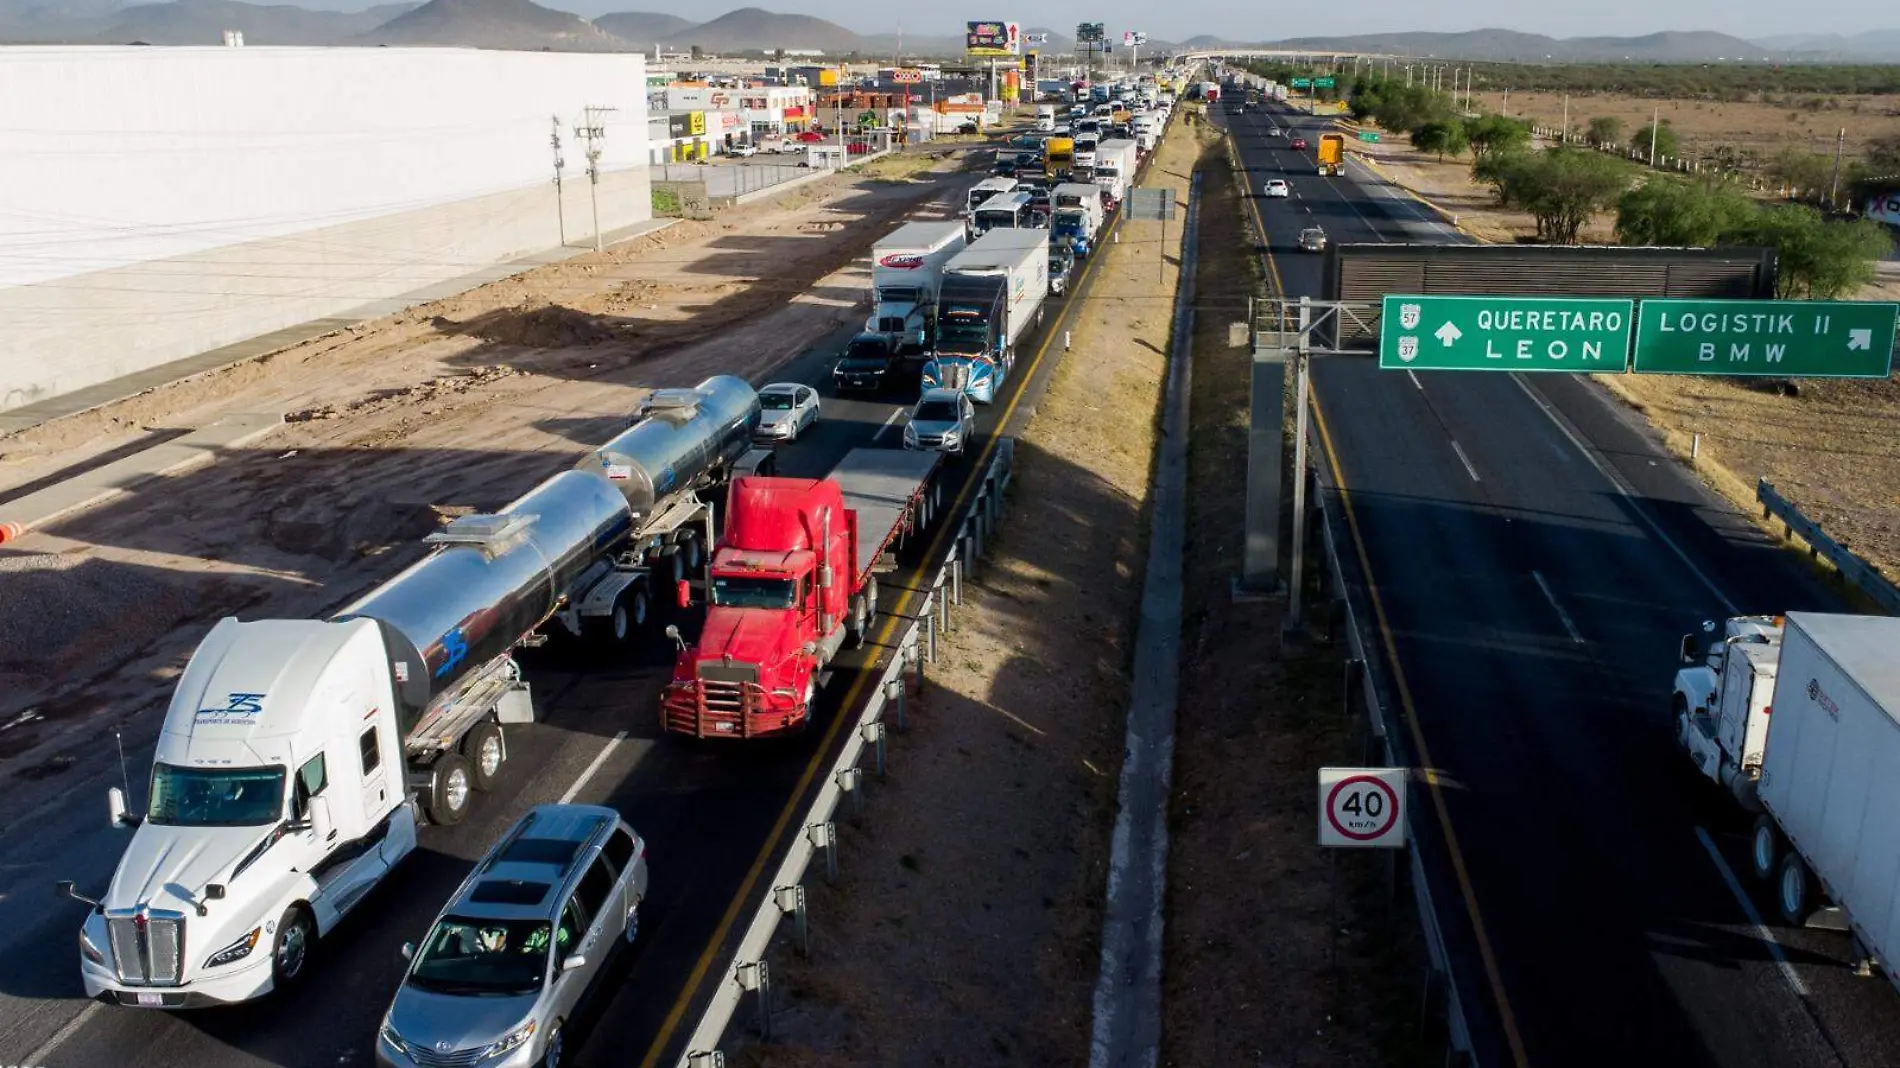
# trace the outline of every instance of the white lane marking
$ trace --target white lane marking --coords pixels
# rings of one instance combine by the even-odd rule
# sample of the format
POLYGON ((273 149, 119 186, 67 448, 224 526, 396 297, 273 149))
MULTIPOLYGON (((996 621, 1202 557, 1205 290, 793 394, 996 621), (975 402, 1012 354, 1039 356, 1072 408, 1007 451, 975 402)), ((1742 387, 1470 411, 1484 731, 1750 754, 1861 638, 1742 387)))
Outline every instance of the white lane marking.
POLYGON ((99 1010, 103 1008, 102 1002, 90 1001, 40 1047, 28 1055, 22 1063, 29 1065, 41 1065, 50 1063, 52 1054, 82 1028, 85 1023, 99 1010))
POLYGON ((560 804, 570 804, 616 748, 627 737, 627 731, 621 730, 609 741, 559 800, 560 804))
POLYGON ((1416 388, 1423 392, 1423 385, 1412 370, 1408 369, 1405 372, 1408 377, 1416 388))
POLYGON ((1454 439, 1450 439, 1451 446, 1470 476, 1474 482, 1481 482, 1480 476, 1459 443, 1454 439))
POLYGON ((1533 578, 1575 643, 1583 644, 1584 640, 1568 613, 1557 600, 1550 586, 1540 571, 1532 570, 1533 578))
POLYGON ((1762 921, 1753 904, 1707 832, 1698 825, 1694 831, 1734 898, 1740 905, 1757 939, 1764 944, 1782 976, 1796 995, 1804 999, 1809 996, 1808 988, 1787 959, 1781 946, 1762 921))
POLYGON ((1596 456, 1568 426, 1566 421, 1548 404, 1529 387, 1520 374, 1514 373, 1509 376, 1619 494, 1628 502, 1630 511, 1660 540, 1664 543, 1689 571, 1724 607, 1732 615, 1740 615, 1740 609, 1696 564, 1692 558, 1649 516, 1635 496, 1618 475, 1596 456))
POLYGON ((893 410, 871 440, 875 445, 894 425, 897 419, 902 415, 904 410, 901 407, 893 410))

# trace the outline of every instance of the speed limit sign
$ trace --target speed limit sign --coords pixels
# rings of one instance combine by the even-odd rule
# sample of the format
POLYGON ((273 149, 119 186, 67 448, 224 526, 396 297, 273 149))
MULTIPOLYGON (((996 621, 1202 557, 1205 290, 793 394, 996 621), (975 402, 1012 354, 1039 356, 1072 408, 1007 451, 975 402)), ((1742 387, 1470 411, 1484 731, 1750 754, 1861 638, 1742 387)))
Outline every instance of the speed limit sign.
POLYGON ((1321 768, 1319 774, 1320 846, 1400 848, 1406 844, 1405 800, 1408 770, 1401 768, 1321 768))

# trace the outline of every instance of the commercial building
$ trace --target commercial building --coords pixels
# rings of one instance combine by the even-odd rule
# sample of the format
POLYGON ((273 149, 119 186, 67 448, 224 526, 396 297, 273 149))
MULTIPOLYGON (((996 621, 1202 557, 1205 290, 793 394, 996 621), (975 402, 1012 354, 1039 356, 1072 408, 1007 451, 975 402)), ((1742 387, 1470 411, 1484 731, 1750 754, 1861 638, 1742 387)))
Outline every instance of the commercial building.
POLYGON ((651 217, 644 59, 632 54, 598 55, 449 49, 0 47, 0 99, 12 102, 0 134, 0 347, 0 411, 299 324, 359 312, 414 291, 563 243, 589 243, 590 193, 597 195, 600 227, 609 232, 651 217), (591 187, 586 174, 590 133, 600 180, 591 187))

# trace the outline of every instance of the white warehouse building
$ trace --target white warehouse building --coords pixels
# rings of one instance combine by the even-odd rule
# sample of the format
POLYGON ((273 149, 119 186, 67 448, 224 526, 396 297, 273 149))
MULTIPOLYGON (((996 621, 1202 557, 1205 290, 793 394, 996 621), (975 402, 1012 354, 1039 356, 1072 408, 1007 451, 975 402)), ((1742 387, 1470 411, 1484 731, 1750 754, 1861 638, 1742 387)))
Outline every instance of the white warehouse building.
POLYGON ((0 100, 9 101, 0 144, 0 412, 302 323, 360 312, 395 297, 560 245, 563 208, 567 243, 580 248, 592 241, 585 126, 597 127, 599 227, 609 232, 651 219, 644 57, 451 49, 0 47, 0 100), (557 150, 565 165, 559 206, 554 181, 557 150))

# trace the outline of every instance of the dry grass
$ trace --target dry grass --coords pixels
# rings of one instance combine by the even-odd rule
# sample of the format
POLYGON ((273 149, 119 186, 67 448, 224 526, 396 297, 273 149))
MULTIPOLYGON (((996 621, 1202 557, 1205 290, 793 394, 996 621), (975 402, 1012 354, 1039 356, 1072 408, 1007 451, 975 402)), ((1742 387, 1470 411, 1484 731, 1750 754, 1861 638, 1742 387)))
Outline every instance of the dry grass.
MULTIPOLYGON (((739 1051, 739 1063, 779 1066, 1077 1066, 1086 1064, 1111 825, 1128 695, 1128 666, 1136 617, 1170 315, 1179 233, 1172 227, 1164 250, 1159 223, 1129 223, 1108 249, 1085 307, 1072 323, 1073 344, 1017 448, 1018 465, 1008 520, 931 665, 923 697, 912 705, 910 732, 892 743, 892 777, 875 788, 869 813, 843 829, 839 884, 812 888, 813 956, 782 961, 789 1002, 777 1019, 778 1039, 739 1051)), ((1178 126, 1164 145, 1150 181, 1184 194, 1198 142, 1178 126)))
MULTIPOLYGON (((1665 100, 1611 93, 1569 96, 1568 112, 1572 129, 1582 131, 1592 117, 1605 116, 1623 120, 1626 139, 1658 115, 1681 136, 1685 155, 1711 151, 1725 144, 1765 161, 1787 145, 1832 156, 1841 130, 1846 129, 1846 154, 1853 159, 1870 141, 1900 133, 1900 98, 1888 96, 1835 96, 1836 106, 1815 108, 1750 101, 1665 100)), ((1563 94, 1510 92, 1507 111, 1502 93, 1479 92, 1474 99, 1477 110, 1532 120, 1537 126, 1561 127, 1564 114, 1563 94)), ((1800 101, 1822 98, 1802 96, 1800 101)))

